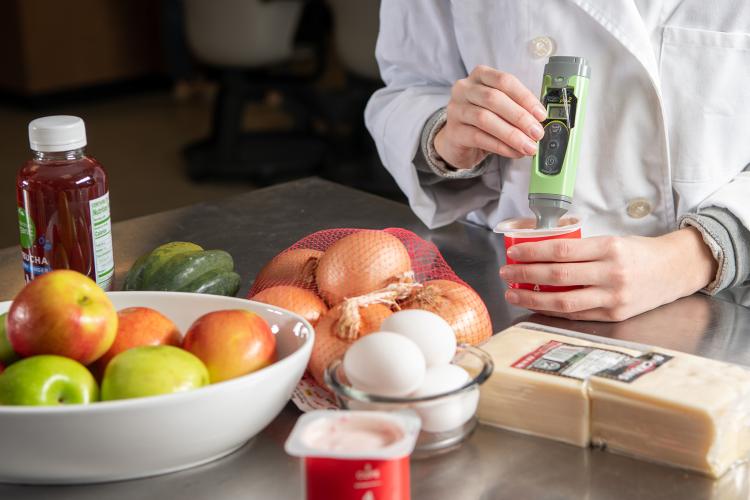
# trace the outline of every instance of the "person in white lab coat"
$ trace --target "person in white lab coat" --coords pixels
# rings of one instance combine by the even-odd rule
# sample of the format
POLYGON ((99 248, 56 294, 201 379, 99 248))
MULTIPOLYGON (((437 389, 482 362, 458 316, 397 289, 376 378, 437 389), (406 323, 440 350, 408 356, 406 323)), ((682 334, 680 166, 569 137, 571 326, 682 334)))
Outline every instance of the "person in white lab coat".
POLYGON ((750 50, 750 2, 738 0, 715 3, 701 0, 543 0, 383 0, 376 55, 386 86, 373 95, 366 110, 366 121, 382 160, 408 199, 413 210, 428 227, 438 227, 462 218, 490 227, 509 217, 531 215, 527 198, 532 155, 543 132, 539 126, 545 112, 537 97, 544 65, 550 55, 584 56, 593 70, 572 211, 586 218, 583 240, 558 240, 514 246, 511 250, 516 261, 549 263, 502 266, 501 277, 516 282, 588 285, 580 290, 555 293, 507 290, 507 302, 551 315, 590 320, 621 320, 700 290, 709 293, 747 283, 750 273, 750 50))

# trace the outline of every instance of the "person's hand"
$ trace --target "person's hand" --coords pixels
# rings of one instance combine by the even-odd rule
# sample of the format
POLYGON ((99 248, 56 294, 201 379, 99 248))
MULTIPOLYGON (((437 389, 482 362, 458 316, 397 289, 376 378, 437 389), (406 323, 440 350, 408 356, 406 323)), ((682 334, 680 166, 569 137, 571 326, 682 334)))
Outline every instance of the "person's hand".
POLYGON ((452 87, 450 100, 447 106, 447 122, 435 137, 434 146, 441 158, 455 168, 470 168, 476 165, 491 152, 509 158, 517 158, 534 154, 537 149, 536 141, 540 140, 544 133, 540 122, 546 118, 546 111, 537 97, 514 76, 486 66, 478 66, 465 78, 457 81, 452 87))
POLYGON ((659 237, 599 237, 580 239, 560 239, 518 244, 508 249, 508 256, 517 261, 526 263, 503 266, 500 270, 501 277, 510 282, 555 285, 584 285, 584 288, 563 292, 538 292, 520 289, 507 290, 505 296, 507 302, 545 314, 579 320, 620 321, 693 293, 706 286, 715 276, 717 263, 695 228, 687 228, 659 237))

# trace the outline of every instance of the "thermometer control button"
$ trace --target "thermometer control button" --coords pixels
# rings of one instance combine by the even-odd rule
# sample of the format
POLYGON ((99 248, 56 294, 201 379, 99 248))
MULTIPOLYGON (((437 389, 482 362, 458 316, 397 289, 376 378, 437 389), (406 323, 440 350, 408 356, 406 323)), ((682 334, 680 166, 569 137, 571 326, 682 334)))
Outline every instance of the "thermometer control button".
POLYGON ((545 134, 539 143, 538 160, 538 168, 540 173, 551 176, 559 174, 563 167, 569 136, 569 129, 557 120, 546 123, 545 128, 545 134))

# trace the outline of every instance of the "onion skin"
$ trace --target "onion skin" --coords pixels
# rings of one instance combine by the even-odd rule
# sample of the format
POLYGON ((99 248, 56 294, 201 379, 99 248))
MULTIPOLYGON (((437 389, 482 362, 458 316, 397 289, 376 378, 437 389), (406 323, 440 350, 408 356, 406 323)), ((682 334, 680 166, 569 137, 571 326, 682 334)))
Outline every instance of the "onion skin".
POLYGON ((323 255, 322 251, 309 249, 296 249, 284 252, 276 256, 263 267, 256 277, 253 287, 254 290, 267 288, 271 286, 282 285, 290 285, 310 289, 315 287, 315 268, 319 259, 323 255))
MULTIPOLYGON (((343 358, 345 352, 354 341, 341 340, 335 332, 342 309, 339 307, 335 307, 322 316, 315 328, 315 339, 311 356, 308 366, 308 370, 316 381, 319 386, 327 389, 324 379, 325 370, 332 361, 338 358, 343 358)), ((383 320, 393 313, 389 308, 381 304, 372 304, 360 308, 361 322, 359 337, 365 336, 378 330, 383 320)))
POLYGON ((491 320, 485 304, 476 292, 467 286, 459 283, 447 280, 433 280, 424 282, 424 286, 401 304, 401 309, 423 309, 437 314, 447 321, 453 329, 458 343, 465 343, 476 345, 490 338, 493 333, 491 320))
POLYGON ((293 286, 285 285, 281 285, 265 289, 250 298, 253 300, 272 305, 286 309, 300 315, 312 324, 315 325, 320 318, 328 309, 325 303, 313 292, 309 290, 293 286))
POLYGON ((319 293, 324 300, 331 306, 338 304, 344 299, 365 294, 385 287, 389 284, 403 278, 405 274, 411 271, 411 260, 407 249, 399 239, 383 231, 363 230, 342 238, 329 247, 319 260, 315 275, 319 293))

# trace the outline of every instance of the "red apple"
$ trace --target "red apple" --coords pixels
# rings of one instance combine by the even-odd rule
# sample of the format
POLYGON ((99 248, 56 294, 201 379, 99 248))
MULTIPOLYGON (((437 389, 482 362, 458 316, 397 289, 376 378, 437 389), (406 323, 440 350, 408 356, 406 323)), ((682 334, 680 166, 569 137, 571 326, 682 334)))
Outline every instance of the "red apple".
POLYGON ((182 347, 201 359, 208 369, 211 383, 217 382, 237 377, 257 370, 271 364, 275 360, 276 340, 269 326, 263 318, 256 314, 246 310, 222 310, 206 314, 197 319, 190 327, 185 336, 182 347))
POLYGON ((4 371, 5 370, 5 366, 0 361, 0 373, 1 375, 4 371))
POLYGON ((59 270, 42 275, 25 286, 12 302, 7 319, 7 334, 14 351, 22 357, 45 354, 59 355, 73 359, 85 365, 95 361, 108 350, 114 341, 118 322, 115 308, 106 294, 94 281, 80 273, 68 270, 59 270))
POLYGON ((118 325, 115 339, 108 351, 97 360, 91 368, 96 375, 103 375, 105 369, 110 360, 119 353, 134 347, 148 345, 167 345, 180 346, 181 336, 179 330, 171 320, 156 310, 146 307, 132 307, 120 310, 117 314, 118 325))

